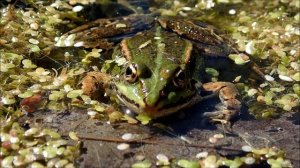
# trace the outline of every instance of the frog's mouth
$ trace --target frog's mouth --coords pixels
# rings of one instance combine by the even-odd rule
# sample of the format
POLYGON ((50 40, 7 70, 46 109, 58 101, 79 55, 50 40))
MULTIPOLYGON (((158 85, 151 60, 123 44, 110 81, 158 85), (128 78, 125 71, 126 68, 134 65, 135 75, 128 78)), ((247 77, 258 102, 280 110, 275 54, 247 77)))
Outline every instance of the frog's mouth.
POLYGON ((145 105, 145 107, 140 107, 140 105, 129 99, 125 96, 123 95, 117 94, 117 98, 126 106, 131 110, 138 114, 140 113, 144 113, 148 115, 152 118, 156 118, 163 117, 168 115, 179 111, 185 108, 191 107, 192 106, 196 104, 203 99, 201 97, 199 94, 195 93, 196 94, 193 94, 188 97, 181 98, 177 103, 170 103, 163 106, 158 106, 157 104, 153 106, 145 105))

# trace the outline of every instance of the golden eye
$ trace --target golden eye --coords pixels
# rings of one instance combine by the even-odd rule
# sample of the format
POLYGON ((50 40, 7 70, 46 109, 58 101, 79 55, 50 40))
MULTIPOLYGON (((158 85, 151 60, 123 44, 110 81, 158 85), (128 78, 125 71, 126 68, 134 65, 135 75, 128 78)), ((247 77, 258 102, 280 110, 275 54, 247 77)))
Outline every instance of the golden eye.
POLYGON ((183 72, 180 68, 177 73, 175 75, 173 79, 173 82, 174 86, 181 88, 185 88, 186 84, 185 81, 186 83, 186 76, 184 72, 184 70, 183 72))
POLYGON ((136 64, 131 64, 126 68, 125 72, 124 76, 125 74, 125 80, 131 83, 136 81, 138 76, 137 73, 137 68, 136 64))

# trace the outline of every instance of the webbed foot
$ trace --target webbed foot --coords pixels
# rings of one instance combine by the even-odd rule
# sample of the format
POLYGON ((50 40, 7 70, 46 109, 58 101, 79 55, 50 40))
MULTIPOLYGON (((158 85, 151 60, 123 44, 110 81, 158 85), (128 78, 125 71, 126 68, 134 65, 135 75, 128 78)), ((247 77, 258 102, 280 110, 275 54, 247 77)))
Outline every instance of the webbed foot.
MULTIPOLYGON (((234 85, 234 84, 227 82, 208 82, 210 83, 206 83, 202 86, 205 91, 210 91, 214 93, 212 94, 218 95, 219 99, 220 99, 221 103, 216 106, 217 111, 211 112, 205 112, 203 115, 212 119, 212 121, 218 121, 223 123, 229 121, 233 118, 239 114, 241 107, 241 102, 237 99, 238 95, 238 92, 234 85)), ((203 97, 205 98, 212 97, 210 96, 206 96, 208 97, 203 97)))

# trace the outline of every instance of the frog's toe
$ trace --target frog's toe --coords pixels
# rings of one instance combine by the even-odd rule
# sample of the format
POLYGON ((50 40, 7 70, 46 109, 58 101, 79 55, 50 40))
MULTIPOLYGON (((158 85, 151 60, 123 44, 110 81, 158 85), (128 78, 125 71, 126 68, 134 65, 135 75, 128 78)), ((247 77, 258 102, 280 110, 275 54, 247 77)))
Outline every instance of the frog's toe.
POLYGON ((235 110, 231 110, 225 109, 223 110, 216 111, 210 112, 205 112, 203 115, 203 116, 208 118, 212 121, 226 122, 231 120, 233 118, 239 114, 239 111, 235 110))
POLYGON ((241 107, 241 104, 239 100, 235 99, 229 99, 225 100, 223 99, 220 104, 219 103, 216 107, 217 110, 213 112, 205 112, 204 115, 206 117, 208 117, 212 119, 213 121, 220 120, 230 121, 231 120, 238 115, 239 115, 241 107))
POLYGON ((208 112, 204 113, 204 116, 210 118, 214 121, 221 121, 219 120, 229 121, 233 118, 239 114, 241 107, 241 103, 238 99, 238 92, 233 84, 228 82, 211 82, 203 85, 204 90, 209 91, 211 91, 218 95, 221 102, 215 107, 217 111, 212 112, 208 112))

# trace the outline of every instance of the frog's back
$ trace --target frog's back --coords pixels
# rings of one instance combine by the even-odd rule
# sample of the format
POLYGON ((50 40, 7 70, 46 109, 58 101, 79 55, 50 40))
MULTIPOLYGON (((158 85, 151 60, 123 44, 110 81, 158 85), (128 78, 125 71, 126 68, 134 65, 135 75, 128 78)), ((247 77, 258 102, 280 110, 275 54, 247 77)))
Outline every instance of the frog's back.
POLYGON ((191 42, 185 39, 181 38, 177 35, 173 33, 163 30, 160 26, 156 26, 151 29, 140 33, 132 37, 123 40, 121 43, 123 51, 130 61, 136 63, 142 63, 148 66, 152 72, 153 71, 159 69, 163 69, 166 67, 174 66, 175 67, 181 66, 183 69, 189 58, 192 50, 192 46, 191 42))

